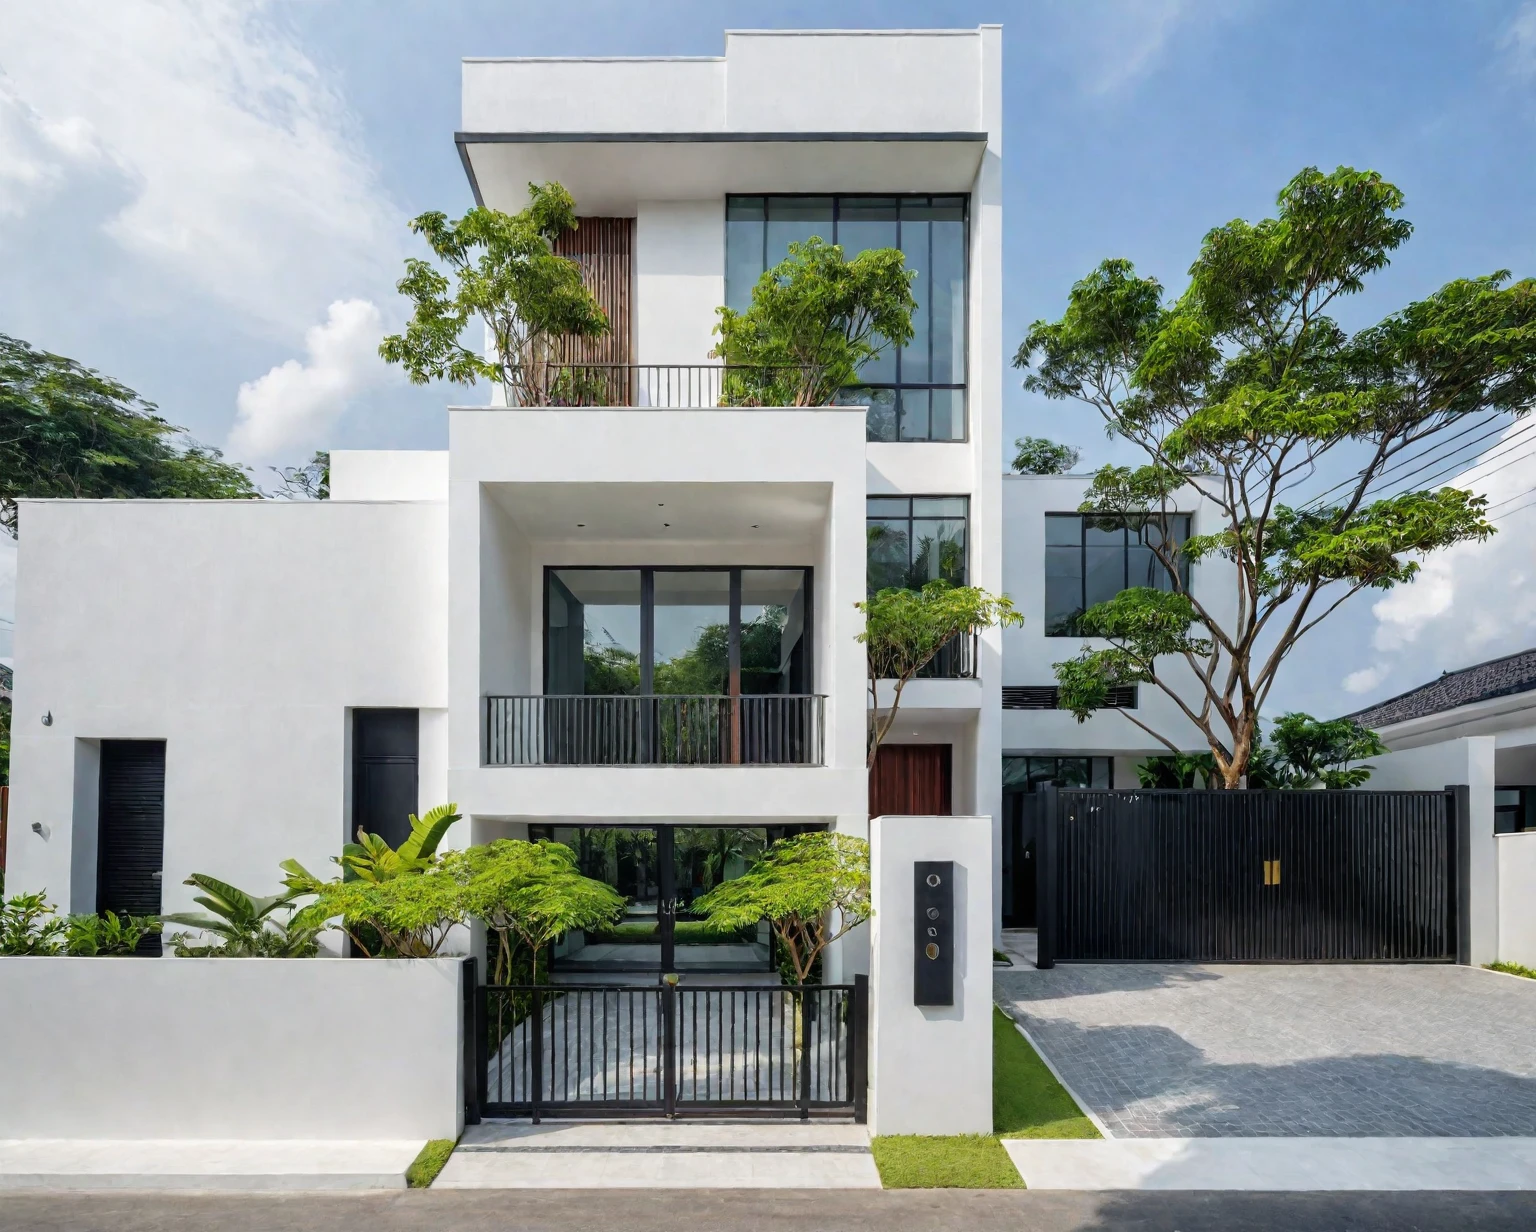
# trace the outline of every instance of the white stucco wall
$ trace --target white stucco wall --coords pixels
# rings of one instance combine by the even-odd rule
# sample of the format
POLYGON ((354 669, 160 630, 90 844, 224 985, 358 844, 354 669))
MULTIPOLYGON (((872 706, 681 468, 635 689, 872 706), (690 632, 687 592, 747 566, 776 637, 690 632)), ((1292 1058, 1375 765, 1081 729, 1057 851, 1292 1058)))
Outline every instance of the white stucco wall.
POLYGON ((1495 739, 1489 735, 1456 739, 1372 758, 1373 771, 1366 790, 1438 790, 1451 785, 1468 785, 1470 794, 1470 962, 1480 965, 1495 961, 1500 955, 1500 874, 1494 828, 1494 767, 1495 739))
POLYGON ((163 910, 191 910, 194 890, 180 883, 193 871, 212 874, 257 894, 274 892, 283 858, 294 857, 319 872, 338 849, 347 825, 351 707, 421 708, 420 805, 442 803, 447 789, 447 509, 438 502, 24 502, 19 562, 16 717, 7 891, 46 890, 63 909, 95 910, 96 759, 103 739, 162 739, 167 741, 163 910))
POLYGON ((335 501, 446 501, 448 489, 448 454, 447 450, 425 451, 403 450, 336 450, 330 452, 330 498, 335 501))
POLYGON ((992 899, 993 825, 989 817, 877 817, 870 822, 873 917, 870 923, 870 1003, 869 1124, 873 1135, 990 1133, 992 1129, 992 899), (914 1006, 914 861, 955 861, 955 1005, 948 1007, 914 1006))
POLYGON ((244 959, 0 958, 0 1053, 6 1060, 0 1139, 163 1139, 312 1140, 457 1138, 463 1127, 461 963, 448 960, 244 959))
POLYGON ((461 129, 467 132, 589 132, 624 131, 658 133, 710 131, 724 128, 726 63, 720 58, 657 57, 651 58, 515 58, 475 57, 462 62, 461 129))
POLYGON ((1498 904, 1499 909, 1498 960, 1536 968, 1536 830, 1517 833, 1496 835, 1495 841, 1498 878, 1498 904))
POLYGON ((701 364, 717 362, 710 358, 716 309, 725 302, 725 202, 719 197, 695 201, 641 201, 637 207, 635 249, 635 362, 642 364, 701 364))

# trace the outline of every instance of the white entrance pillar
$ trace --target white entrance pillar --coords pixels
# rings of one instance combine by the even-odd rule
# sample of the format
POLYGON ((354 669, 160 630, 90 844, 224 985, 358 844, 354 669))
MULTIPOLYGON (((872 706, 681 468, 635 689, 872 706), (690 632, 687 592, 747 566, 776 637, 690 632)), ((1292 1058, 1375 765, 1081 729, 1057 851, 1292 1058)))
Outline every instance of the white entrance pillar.
POLYGON ((990 1133, 992 1129, 992 818, 883 816, 870 821, 873 916, 870 929, 869 1124, 873 1135, 990 1133), (929 920, 917 916, 917 863, 952 862, 952 884, 931 887, 938 900, 951 891, 953 920, 933 919, 940 938, 953 945, 952 1004, 936 1004, 932 984, 919 994, 917 968, 929 920))

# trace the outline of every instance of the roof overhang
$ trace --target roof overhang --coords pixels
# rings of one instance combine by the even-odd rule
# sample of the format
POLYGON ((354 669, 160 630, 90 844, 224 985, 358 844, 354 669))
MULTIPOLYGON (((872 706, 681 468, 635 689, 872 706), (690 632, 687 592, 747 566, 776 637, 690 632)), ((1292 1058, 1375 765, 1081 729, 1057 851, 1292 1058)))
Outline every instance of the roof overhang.
POLYGON ((513 213, 526 205, 528 184, 557 180, 573 194, 583 215, 633 216, 638 201, 709 199, 732 193, 964 193, 973 187, 988 138, 982 132, 714 132, 690 133, 457 133, 454 138, 477 203, 513 213))

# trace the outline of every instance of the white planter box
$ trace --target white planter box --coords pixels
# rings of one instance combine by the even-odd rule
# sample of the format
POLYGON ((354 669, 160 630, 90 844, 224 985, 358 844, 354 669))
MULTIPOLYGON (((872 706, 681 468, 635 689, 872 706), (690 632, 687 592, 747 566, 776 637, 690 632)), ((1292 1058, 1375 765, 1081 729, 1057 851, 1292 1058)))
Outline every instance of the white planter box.
POLYGON ((114 958, 0 958, 0 1139, 48 1138, 273 1139, 456 1139, 463 1125, 461 960, 114 958))

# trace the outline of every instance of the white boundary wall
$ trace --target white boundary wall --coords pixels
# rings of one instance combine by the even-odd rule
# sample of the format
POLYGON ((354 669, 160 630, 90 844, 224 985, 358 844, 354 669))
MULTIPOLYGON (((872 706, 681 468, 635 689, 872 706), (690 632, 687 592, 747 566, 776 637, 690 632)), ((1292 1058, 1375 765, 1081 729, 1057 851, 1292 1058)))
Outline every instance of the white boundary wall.
POLYGON ((1495 737, 1488 736, 1462 738, 1392 753, 1371 759, 1374 770, 1365 790, 1440 790, 1449 785, 1468 785, 1470 798, 1470 870, 1469 874, 1470 962, 1477 966, 1491 962, 1500 956, 1500 890, 1494 829, 1495 737))
POLYGON ((1496 835, 1499 899, 1499 930, 1498 957, 1502 961, 1536 967, 1536 831, 1496 835))
POLYGON ((0 1139, 172 1139, 309 1140, 457 1138, 463 1127, 461 962, 457 960, 242 959, 0 958, 0 1052, 6 1068, 0 1087, 0 1139))
POLYGON ((883 816, 870 821, 873 916, 871 923, 869 1122, 872 1135, 992 1133, 992 818, 883 816), (948 1007, 914 1006, 914 861, 949 860, 955 862, 955 1005, 948 1007))

